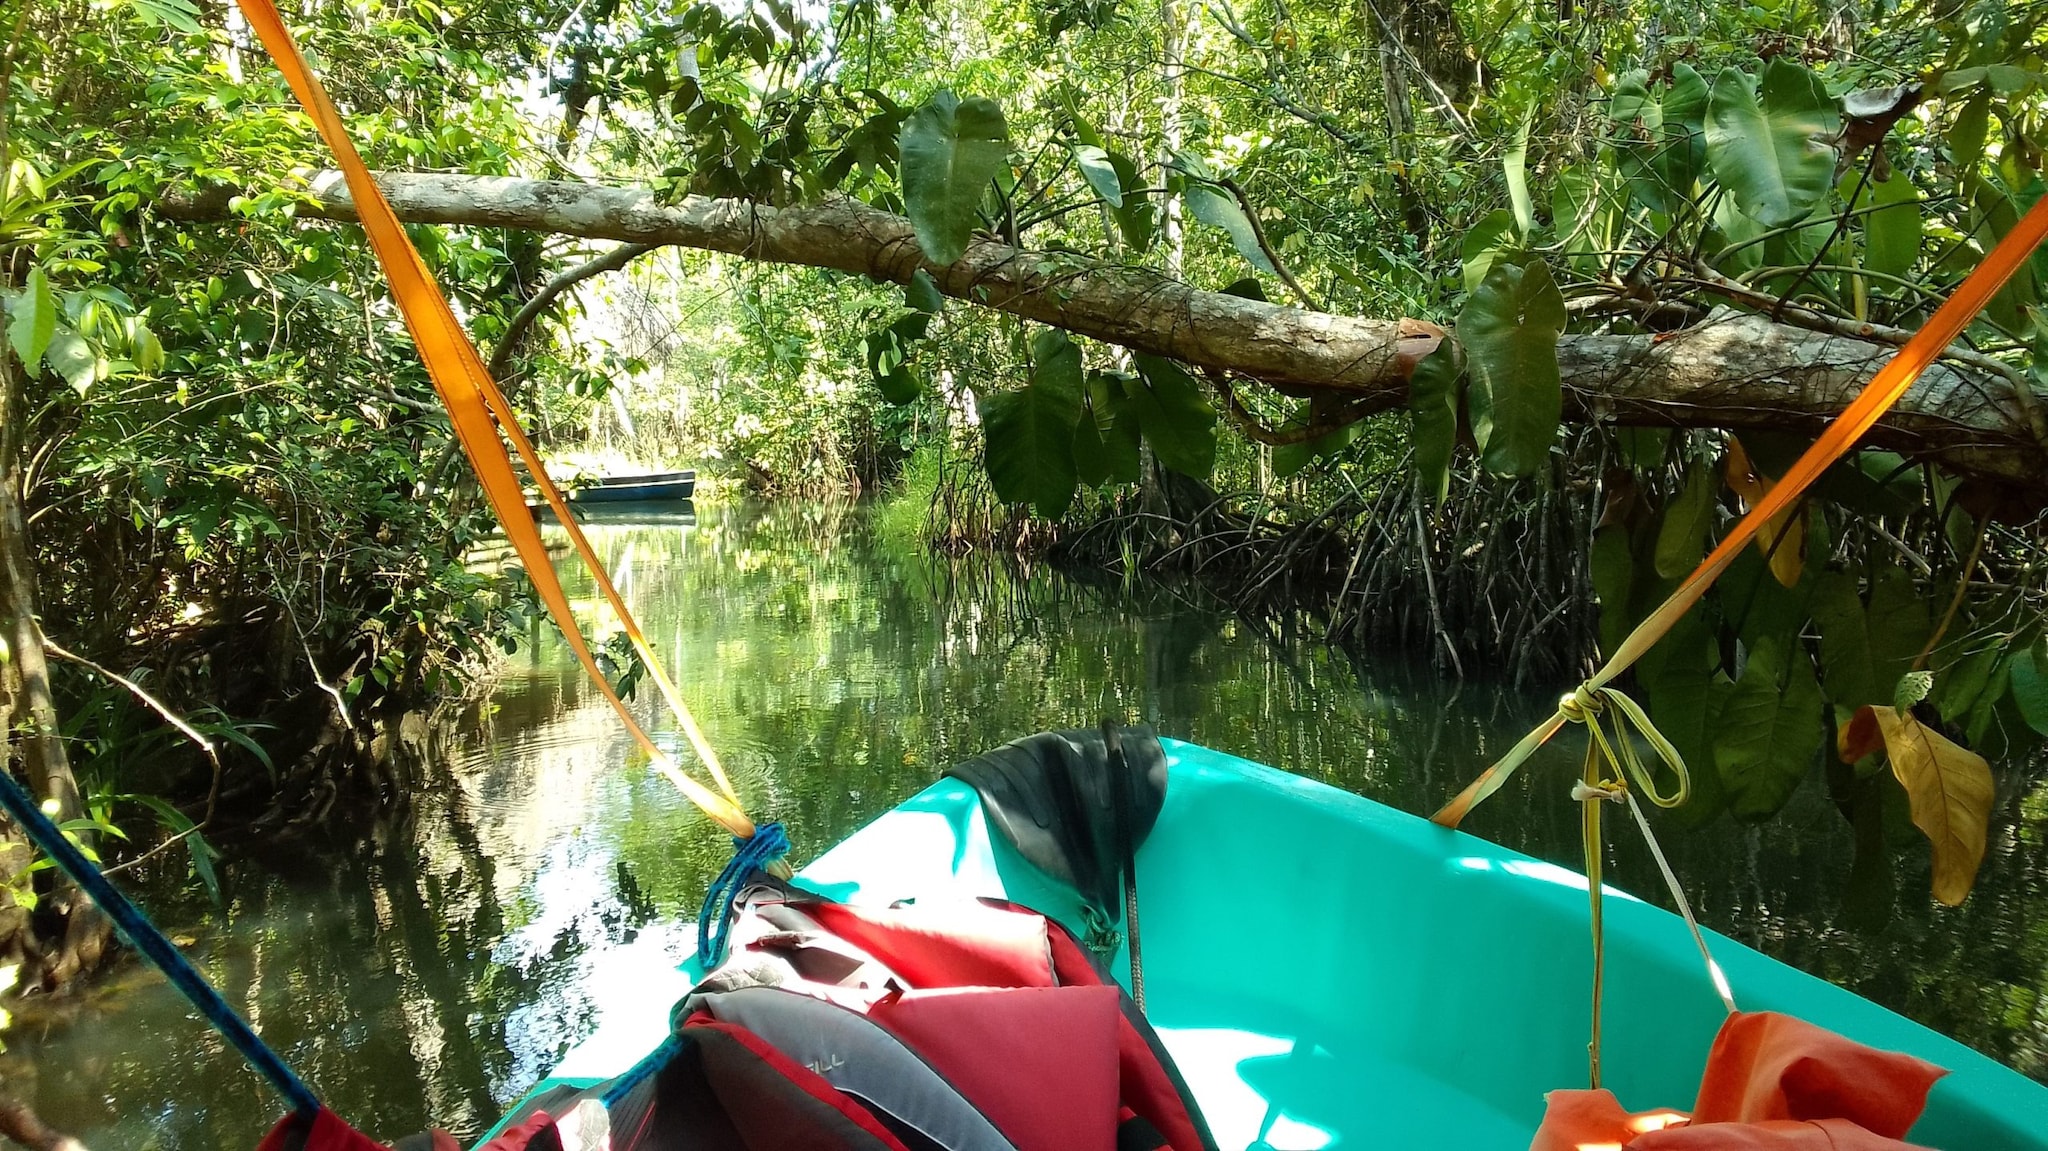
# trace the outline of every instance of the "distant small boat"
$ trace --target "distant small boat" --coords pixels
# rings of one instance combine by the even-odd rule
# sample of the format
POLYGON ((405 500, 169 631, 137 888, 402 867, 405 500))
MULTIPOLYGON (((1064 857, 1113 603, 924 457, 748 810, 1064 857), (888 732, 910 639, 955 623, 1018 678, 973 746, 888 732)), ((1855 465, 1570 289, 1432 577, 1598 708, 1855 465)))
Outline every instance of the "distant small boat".
MULTIPOLYGON (((649 500, 630 502, 580 502, 576 504, 576 519, 586 526, 601 525, 611 527, 636 528, 676 526, 686 528, 695 526, 697 522, 696 507, 692 499, 649 500)), ((554 519, 552 510, 544 505, 528 505, 535 515, 549 521, 554 519)))
POLYGON ((570 494, 568 498, 575 503, 601 503, 639 501, 668 501, 690 499, 694 492, 696 476, 692 469, 671 472, 616 476, 599 480, 570 494))

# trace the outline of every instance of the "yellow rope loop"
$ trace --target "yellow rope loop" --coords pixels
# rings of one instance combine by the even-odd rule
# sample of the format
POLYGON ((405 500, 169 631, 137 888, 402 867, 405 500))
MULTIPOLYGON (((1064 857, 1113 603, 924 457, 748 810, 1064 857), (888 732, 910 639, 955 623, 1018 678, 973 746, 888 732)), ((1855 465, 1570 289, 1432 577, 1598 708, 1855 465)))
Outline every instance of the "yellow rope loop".
MULTIPOLYGON (((1630 782, 1651 802, 1668 809, 1684 803, 1690 794, 1690 774, 1679 751, 1653 724, 1644 710, 1624 693, 1613 687, 1584 684, 1559 700, 1558 714, 1568 721, 1586 726, 1596 755, 1588 779, 1609 780, 1624 786, 1630 782), (1639 736, 1677 780, 1675 789, 1667 793, 1658 787, 1653 769, 1644 762, 1635 745, 1639 736)), ((1585 799, 1574 789, 1574 799, 1585 799)))
POLYGON ((1643 709, 1624 693, 1614 688, 1600 688, 1613 710, 1617 742, 1625 757, 1622 764, 1638 791, 1658 807, 1673 808, 1685 803, 1690 793, 1690 775, 1681 753, 1656 727, 1643 709), (1631 732, 1644 740, 1675 779, 1676 787, 1666 794, 1658 788, 1654 771, 1639 758, 1631 732))

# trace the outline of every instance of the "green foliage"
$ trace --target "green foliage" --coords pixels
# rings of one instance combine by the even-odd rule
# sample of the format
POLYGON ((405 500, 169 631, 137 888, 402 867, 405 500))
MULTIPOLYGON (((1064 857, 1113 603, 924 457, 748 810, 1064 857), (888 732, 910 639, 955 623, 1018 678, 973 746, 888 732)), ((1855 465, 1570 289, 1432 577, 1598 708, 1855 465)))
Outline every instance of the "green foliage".
POLYGON ((1474 434, 1487 469, 1505 475, 1528 476, 1544 467, 1563 411, 1556 352, 1557 338, 1565 324, 1564 300, 1544 263, 1538 261, 1520 265, 1498 262, 1489 271, 1460 314, 1458 328, 1471 379, 1467 400, 1474 434))
POLYGON ((1276 270, 1260 245, 1251 219, 1228 191, 1193 175, 1181 175, 1178 181, 1182 200, 1192 218, 1226 233, 1234 248, 1256 269, 1271 274, 1276 270))
MULTIPOLYGON (((293 219, 298 196, 276 174, 321 163, 279 77, 230 45, 221 14, 177 0, 125 0, 82 20, 68 9, 37 7, 13 27, 0 208, 0 292, 21 403, 3 417, 20 440, 23 492, 44 623, 53 638, 150 686, 217 748, 226 786, 258 799, 304 762, 320 726, 301 706, 346 695, 359 723, 375 710, 447 693, 526 630, 523 591, 506 579, 467 571, 458 557, 492 527, 479 500, 453 492, 449 432, 357 235, 293 219), (232 225, 174 223, 153 211, 162 189, 219 182, 276 189, 232 203, 232 225)), ((431 15, 381 7, 359 11, 327 6, 298 13, 302 33, 346 106, 375 109, 354 119, 372 163, 504 172, 520 120, 512 100, 473 88, 495 84, 533 36, 451 37, 431 15)), ((70 757, 101 835, 148 826, 180 842, 192 879, 218 899, 219 878, 198 805, 164 798, 217 793, 212 763, 141 704, 68 663, 52 673, 70 757)), ((536 272, 538 247, 496 234, 421 235, 425 256, 483 332, 518 305, 502 288, 536 272)))
POLYGON ((1655 570, 1662 578, 1675 579, 1688 574, 1698 563, 1704 552, 1704 539, 1714 525, 1714 516, 1720 484, 1710 467, 1698 465, 1691 469, 1683 489, 1667 507, 1658 530, 1655 553, 1655 570))
POLYGON ((1803 651, 1778 643, 1751 648, 1746 666, 1715 718, 1720 733, 1714 743, 1714 762, 1734 816, 1754 820, 1774 815, 1813 769, 1827 743, 1822 720, 1822 695, 1811 665, 1803 651))
POLYGON ((1919 261, 1923 239, 1923 215, 1919 207, 1919 192, 1907 176, 1895 171, 1889 179, 1869 184, 1867 197, 1849 197, 1851 204, 1860 208, 1867 204, 1872 208, 1863 218, 1866 268, 1874 274, 1886 276, 1906 276, 1919 261))
POLYGON ((1122 390, 1127 408, 1163 466, 1197 478, 1208 478, 1216 464, 1216 413, 1193 378, 1174 361, 1140 354, 1133 357, 1139 373, 1121 378, 1122 390))
MULTIPOLYGON (((1086 513, 1166 468, 1254 494, 1275 522, 1306 522, 1416 484, 1446 516, 1515 475, 1513 516, 1577 517, 1596 490, 1604 501, 1592 557, 1530 557, 1592 575, 1610 645, 1691 567, 1734 511, 1805 445, 1740 429, 1758 487, 1724 493, 1725 429, 1561 436, 1560 334, 1654 337, 1726 309, 1849 328, 1914 328, 2041 193, 2042 12, 1987 0, 1845 23, 1810 5, 1714 6, 1643 0, 1569 22, 1546 9, 1450 4, 1435 42, 1389 55, 1369 5, 1181 8, 1175 72, 1158 14, 1084 1, 1015 12, 941 1, 895 8, 854 0, 806 10, 775 4, 439 9, 398 4, 313 5, 293 17, 378 166, 603 178, 775 206, 845 196, 908 218, 927 256, 950 264, 980 230, 1022 250, 1060 305, 1085 261, 1105 261, 1293 306, 1298 292, 1332 313, 1458 323, 1409 381, 1407 429, 1341 394, 1297 395, 1059 336, 974 306, 991 287, 917 274, 905 290, 831 272, 664 254, 565 294, 515 352, 515 396, 552 449, 690 465, 776 492, 869 489, 908 465, 930 490, 919 521, 1086 513), (1233 429, 1252 422, 1283 439, 1336 422, 1330 433, 1269 449, 1233 429)), ((450 678, 517 631, 519 592, 453 561, 489 524, 454 485, 446 432, 353 232, 295 218, 300 194, 277 175, 322 162, 275 74, 231 54, 216 11, 173 0, 127 0, 92 22, 35 14, 23 40, 0 232, 16 276, 4 285, 8 347, 37 370, 35 505, 53 609, 106 650, 241 619, 261 633, 266 668, 312 666, 358 708, 450 678), (149 210, 165 188, 264 188, 234 203, 235 229, 180 224, 149 210)), ((1770 720, 1771 742, 1731 753, 1733 787, 1706 770, 1693 813, 1766 814, 1836 710, 1892 700, 1928 650, 1922 718, 1987 747, 2041 726, 2038 530, 1998 520, 1936 463, 1868 454, 1826 475, 1784 539, 1787 589, 1753 550, 1641 675, 1655 717, 1709 763, 1729 707, 1770 720), (1973 574, 1951 625, 1932 611, 1973 574)), ((425 254, 486 344, 537 285, 587 252, 489 229, 418 229, 425 254)), ((1969 347, 2030 381, 2044 346, 2040 260, 1966 334, 1969 347)), ((1492 511, 1479 562, 1498 573, 1516 537, 1492 511)))
POLYGON ((1452 458, 1456 447, 1464 365, 1457 341, 1448 339, 1417 365, 1410 379, 1409 404, 1411 415, 1410 443, 1418 485, 1434 502, 1441 503, 1449 493, 1452 458))
POLYGON ((1833 181, 1836 154, 1832 141, 1841 128, 1838 109, 1816 75, 1794 61, 1778 57, 1765 68, 1760 80, 1734 68, 1724 69, 1714 81, 1707 108, 1706 158, 1714 174, 1748 216, 1769 228, 1790 224, 1808 217, 1827 196, 1833 181))
POLYGON ((927 256, 937 264, 951 264, 963 255, 978 217, 978 208, 1008 150, 1008 129, 1001 108, 993 101, 981 96, 961 101, 949 90, 942 89, 904 121, 899 148, 906 210, 927 256))
POLYGON ((2010 691, 2019 711, 2035 732, 2048 736, 2048 651, 2044 651, 2044 641, 2037 641, 2013 656, 2010 668, 2010 691))
POLYGON ((1610 98, 1609 111, 1616 135, 1614 156, 1619 176, 1639 201, 1659 213, 1674 215, 1691 204, 1696 184, 1708 158, 1708 86, 1689 64, 1675 63, 1668 83, 1659 84, 1655 95, 1649 90, 1647 74, 1633 71, 1619 80, 1610 98))
POLYGON ((1075 424, 1081 419, 1081 351, 1060 331, 1047 329, 1033 338, 1031 377, 1023 388, 984 395, 980 400, 989 477, 998 496, 1006 502, 1030 503, 1045 518, 1058 518, 1071 500, 1077 481, 1073 450, 1075 424))

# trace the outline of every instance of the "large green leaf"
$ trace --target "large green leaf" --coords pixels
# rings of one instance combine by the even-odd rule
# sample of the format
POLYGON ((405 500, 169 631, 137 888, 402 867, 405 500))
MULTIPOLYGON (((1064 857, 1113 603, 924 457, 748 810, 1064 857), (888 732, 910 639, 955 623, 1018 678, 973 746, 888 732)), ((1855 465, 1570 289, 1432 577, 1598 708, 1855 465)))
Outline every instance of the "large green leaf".
POLYGON ((44 269, 39 265, 30 269, 21 292, 12 302, 12 318, 8 330, 10 342, 23 367, 31 374, 38 372, 40 362, 56 331, 58 308, 44 269))
POLYGON ((1819 629, 1824 680, 1829 698, 1838 707, 1851 709, 1890 700, 1895 678, 1881 678, 1872 658, 1868 621, 1854 574, 1827 570, 1817 578, 1812 618, 1819 629))
POLYGON ((1096 417, 1105 459, 1106 480, 1113 483, 1136 483, 1141 477, 1141 432, 1136 412, 1130 406, 1121 382, 1126 377, 1095 373, 1087 380, 1087 392, 1096 417))
POLYGON ((1447 498, 1452 460, 1456 443, 1463 360, 1456 339, 1446 337, 1432 353, 1417 364, 1411 376, 1409 402, 1411 417, 1410 441, 1419 489, 1435 504, 1447 498))
POLYGON ((1123 203, 1122 184, 1117 170, 1102 147, 1086 144, 1077 144, 1073 150, 1074 158, 1086 182, 1113 208, 1120 208, 1123 203))
POLYGON ((68 325, 60 322, 55 325, 45 353, 48 364, 62 376, 72 388, 82 394, 89 390, 98 378, 99 357, 88 342, 68 325))
POLYGON ((1923 217, 1918 205, 1919 193, 1908 176, 1896 171, 1887 180, 1869 185, 1868 192, 1876 207, 1863 217, 1865 240, 1864 266, 1873 272, 1896 276, 1906 276, 1918 261, 1923 237, 1923 217))
POLYGON ((1137 165, 1121 152, 1106 152, 1107 161, 1116 176, 1120 190, 1119 201, 1111 213, 1124 240, 1134 251, 1142 252, 1148 249, 1152 240, 1156 215, 1156 208, 1145 192, 1145 185, 1137 165))
POLYGON ((1663 136, 1663 114, 1661 102, 1649 92, 1647 73, 1639 69, 1624 74, 1617 80, 1608 105, 1613 134, 1615 164, 1635 200, 1652 211, 1669 213, 1671 207, 1661 175, 1654 166, 1663 136))
POLYGON ((1730 67, 1716 78, 1709 99, 1706 127, 1707 159, 1717 180, 1731 192, 1743 213, 1769 228, 1791 224, 1813 212, 1832 188, 1836 157, 1833 141, 1840 129, 1840 113, 1816 75, 1793 60, 1780 56, 1767 65, 1759 87, 1749 75, 1730 67))
POLYGON ((1251 220, 1229 191, 1187 177, 1180 193, 1190 213, 1200 222, 1220 229, 1227 233, 1233 245, 1248 262, 1261 271, 1273 273, 1275 269, 1258 242, 1251 220))
POLYGON ((1140 375, 1124 380, 1128 411, 1132 412, 1159 461, 1170 469, 1199 478, 1207 478, 1213 470, 1216 449, 1215 430, 1216 414, 1204 395, 1199 384, 1174 361, 1144 354, 1133 356, 1140 375))
POLYGON ((1671 80, 1661 100, 1662 123, 1661 150, 1654 167, 1674 207, 1691 199, 1696 184, 1706 165, 1707 146, 1705 124, 1709 100, 1709 89, 1703 78, 1688 64, 1680 62, 1673 66, 1671 80))
POLYGON ((978 218, 978 208, 989 185, 1007 157, 1007 130, 1003 112, 994 101, 979 96, 960 101, 950 90, 941 90, 905 120, 900 135, 900 170, 906 210, 926 256, 936 264, 951 264, 964 253, 978 218))
POLYGON ((1456 330, 1469 364, 1468 402, 1474 435, 1487 469, 1505 475, 1528 476, 1544 466, 1562 415, 1562 393, 1555 347, 1566 318, 1563 298, 1544 263, 1536 259, 1526 264, 1496 263, 1460 313, 1456 330))
POLYGON ((1609 524, 1596 532, 1588 557, 1590 579, 1599 607, 1599 632, 1602 653, 1611 658, 1634 624, 1630 603, 1635 581, 1635 564, 1629 532, 1620 524, 1609 524))
POLYGON ((1618 79, 1609 103, 1616 166, 1635 200, 1654 211, 1674 216, 1691 198, 1705 163, 1705 118, 1709 89, 1695 70, 1681 63, 1674 67, 1671 81, 1654 96, 1648 88, 1647 74, 1637 69, 1618 79))
POLYGON ((1933 618, 1927 601, 1906 568, 1895 564, 1880 564, 1873 567, 1866 622, 1869 638, 1871 665, 1879 688, 1888 693, 1909 672, 1932 633, 1933 618))
POLYGON ((1953 723, 1967 715, 1993 678, 2004 657, 2003 644, 1990 643, 1960 655, 1944 666, 1938 675, 1938 713, 1945 722, 1953 723))
POLYGON ((1751 647, 1747 664, 1717 718, 1716 766, 1736 817, 1753 820, 1767 818, 1781 808, 1813 766, 1826 743, 1821 694, 1808 658, 1789 638, 1785 642, 1751 647))
POLYGON ((936 315, 943 310, 944 297, 931 275, 920 267, 914 271, 911 281, 906 287, 906 305, 918 312, 928 315, 936 315))
MULTIPOLYGON (((2026 331, 2030 321, 2028 312, 2039 300, 2034 273, 2035 261, 2020 264, 2006 283, 1985 308, 1984 315, 2011 332, 2026 331)), ((1975 210, 1972 214, 1973 226, 1987 249, 2002 240, 2018 226, 2022 206, 2018 200, 2004 193, 1989 181, 1978 181, 1973 199, 1975 210)), ((1951 517, 1949 522, 1953 525, 1963 524, 1962 517, 1951 517)))
POLYGON ((1698 563, 1704 552, 1704 538, 1714 522, 1714 512, 1720 482, 1711 466, 1695 466, 1684 488, 1665 508, 1656 541, 1655 566, 1659 575, 1668 579, 1676 579, 1690 572, 1698 563))
POLYGON ((2048 735, 2048 647, 2039 641, 2015 655, 2011 663, 2009 684, 2012 697, 2022 717, 2037 733, 2048 735))
POLYGON ((1678 815, 1689 826, 1698 826, 1723 812, 1728 802, 1714 765, 1713 742, 1717 713, 1731 685, 1716 674, 1717 653, 1712 637, 1697 611, 1684 616, 1635 667, 1650 717, 1687 764, 1692 785, 1690 798, 1678 815))
POLYGON ((1072 452, 1077 478, 1081 486, 1092 488, 1101 486, 1110 479, 1110 460, 1102 429, 1094 412, 1084 410, 1076 421, 1072 444, 1072 452))
POLYGON ((1520 233, 1516 229, 1514 214, 1502 208, 1490 213, 1465 233, 1461 243, 1461 254, 1465 286, 1468 293, 1476 293, 1490 270, 1503 259, 1520 255, 1524 249, 1520 233))
POLYGON ((1041 516, 1050 519, 1063 514, 1071 501, 1078 477, 1073 453, 1076 422, 1081 418, 1081 362, 1079 350, 1058 330, 1046 330, 1033 339, 1033 363, 1030 381, 1022 389, 988 394, 980 398, 987 471, 997 496, 1006 502, 1031 504, 1041 516))
POLYGON ((1990 100, 1988 92, 1981 92, 1964 104, 1946 136, 1952 162, 1957 169, 1964 172, 1973 171, 1984 154, 1989 125, 1990 100))
POLYGON ((1762 265, 1764 244, 1755 241, 1767 234, 1767 229, 1742 212, 1731 197, 1717 196, 1712 198, 1711 222, 1703 248, 1713 255, 1713 264, 1724 273, 1738 275, 1754 270, 1762 265))
POLYGON ((863 341, 865 358, 872 377, 885 399, 898 404, 911 402, 922 392, 922 385, 907 363, 909 341, 921 335, 921 325, 930 319, 919 313, 912 313, 896 323, 868 334, 863 341), (912 335, 911 328, 920 329, 912 335))
POLYGON ((1087 377, 1083 391, 1088 407, 1076 424, 1074 440, 1074 456, 1078 476, 1082 484, 1093 488, 1108 483, 1131 483, 1139 479, 1140 441, 1135 415, 1121 409, 1124 405, 1122 389, 1113 378, 1098 372, 1087 377))
POLYGON ((1528 184, 1527 157, 1530 123, 1525 120, 1514 143, 1503 156, 1504 177, 1507 185, 1513 216, 1520 234, 1527 235, 1535 228, 1533 203, 1528 184))

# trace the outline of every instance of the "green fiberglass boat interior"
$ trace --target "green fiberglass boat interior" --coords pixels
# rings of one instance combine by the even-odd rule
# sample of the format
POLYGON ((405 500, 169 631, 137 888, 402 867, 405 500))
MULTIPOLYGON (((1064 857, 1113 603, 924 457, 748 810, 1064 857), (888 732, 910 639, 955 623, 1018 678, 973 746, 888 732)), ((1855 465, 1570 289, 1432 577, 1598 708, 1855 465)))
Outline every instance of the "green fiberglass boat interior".
MULTIPOLYGON (((1542 1116, 1546 1090, 1585 1086, 1591 948, 1584 877, 1337 789, 1191 744, 1166 739, 1170 778, 1163 811, 1138 857, 1146 1010, 1191 1087, 1221 1148, 1447 1147, 1523 1151, 1542 1116)), ((1947 1068, 1911 1138, 1944 1149, 2048 1149, 2048 1089, 1922 1026, 1711 932, 1708 942, 1744 1009, 1787 1012, 1876 1047, 1905 1051, 1947 1068)), ((1608 903, 1603 1082, 1630 1108, 1689 1107, 1723 1009, 1681 920, 1618 891, 1608 903)), ((935 783, 823 854, 797 875, 800 885, 857 904, 1001 895, 1075 924, 1080 904, 989 833, 973 788, 949 778, 935 783)), ((567 1056, 547 1083, 593 1081, 622 1073, 666 1035, 669 1009, 698 976, 654 958, 614 984, 595 1033, 567 1056)))

